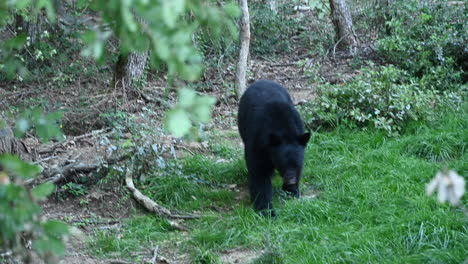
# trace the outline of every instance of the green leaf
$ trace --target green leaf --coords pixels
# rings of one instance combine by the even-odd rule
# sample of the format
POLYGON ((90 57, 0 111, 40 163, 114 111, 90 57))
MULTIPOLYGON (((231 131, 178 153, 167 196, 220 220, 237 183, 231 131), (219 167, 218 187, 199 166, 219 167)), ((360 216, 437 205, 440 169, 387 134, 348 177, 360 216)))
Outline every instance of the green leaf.
POLYGON ((35 248, 39 253, 44 254, 50 252, 51 252, 57 255, 63 255, 65 251, 65 247, 62 241, 57 239, 51 238, 40 238, 34 241, 33 242, 33 248, 35 248))
POLYGON ((192 113, 194 120, 204 123, 210 121, 211 117, 211 109, 214 104, 215 104, 216 100, 214 97, 210 96, 200 96, 196 98, 196 102, 193 108, 193 112, 192 113))
POLYGON ((104 51, 104 45, 106 40, 110 37, 111 33, 109 32, 102 32, 91 30, 86 31, 81 37, 83 41, 83 42, 88 45, 81 51, 81 55, 87 57, 92 56, 95 60, 99 60, 103 57, 104 51))
POLYGON ((31 1, 32 0, 19 0, 15 1, 16 3, 16 8, 21 10, 22 9, 23 9, 30 5, 31 1))
POLYGON ((175 108, 167 112, 165 121, 166 129, 172 134, 177 137, 181 137, 187 134, 189 131, 192 125, 187 112, 183 109, 179 108, 175 108))
POLYGON ((238 5, 234 3, 230 2, 232 3, 225 4, 223 8, 225 13, 232 18, 236 18, 240 16, 241 15, 241 11, 238 5))
POLYGON ((170 50, 169 46, 168 39, 162 36, 157 36, 153 38, 154 46, 158 56, 163 60, 168 60, 170 55, 170 50))
POLYGON ((81 37, 82 41, 87 44, 94 42, 97 38, 96 33, 94 30, 88 30, 82 34, 81 37))
POLYGON ((53 192, 55 188, 54 184, 50 183, 44 183, 32 189, 31 193, 33 197, 39 200, 43 200, 44 199, 53 192))
POLYGON ((38 0, 37 4, 37 8, 39 9, 44 8, 46 9, 46 12, 50 20, 55 20, 55 9, 52 0, 38 0))
POLYGON ((124 6, 121 7, 121 15, 129 31, 134 32, 137 30, 137 25, 133 15, 131 11, 129 6, 124 5, 124 6))
POLYGON ((88 0, 77 0, 76 3, 76 7, 81 10, 82 9, 84 9, 88 3, 88 0))
POLYGON ((59 238, 69 233, 69 229, 68 225, 63 222, 56 220, 49 220, 43 224, 43 227, 46 234, 51 237, 58 238, 59 238))
POLYGON ((19 49, 26 43, 27 39, 27 34, 23 33, 21 33, 16 36, 6 40, 3 45, 3 48, 7 50, 10 50, 19 49))
POLYGON ((197 95, 196 92, 194 90, 185 88, 181 88, 183 89, 179 89, 179 106, 183 108, 187 108, 194 104, 197 95))
POLYGON ((16 133, 21 137, 29 128, 29 124, 28 120, 24 118, 21 118, 17 120, 15 127, 16 133))
POLYGON ((175 28, 177 22, 181 13, 184 11, 185 7, 185 0, 172 0, 170 1, 163 1, 162 4, 162 15, 161 13, 164 23, 170 28, 175 28))
POLYGON ((0 163, 6 170, 11 172, 17 176, 26 179, 35 177, 40 171, 40 167, 36 165, 30 164, 23 161, 19 158, 10 154, 2 154, 4 155, 0 155, 0 163))

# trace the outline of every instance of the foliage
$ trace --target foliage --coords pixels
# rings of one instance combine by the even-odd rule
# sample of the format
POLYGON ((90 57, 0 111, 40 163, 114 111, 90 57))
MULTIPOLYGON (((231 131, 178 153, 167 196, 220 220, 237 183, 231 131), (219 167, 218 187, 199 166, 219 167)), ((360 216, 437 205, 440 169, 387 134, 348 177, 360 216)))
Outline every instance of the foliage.
POLYGON ((385 131, 390 135, 396 135, 400 133, 408 122, 417 120, 426 121, 432 118, 440 107, 450 105, 454 107, 458 106, 461 100, 457 95, 449 94, 455 96, 451 100, 446 94, 439 96, 434 90, 424 89, 417 79, 412 78, 404 71, 391 66, 384 66, 375 68, 366 68, 362 70, 362 75, 349 82, 345 83, 341 86, 323 85, 317 87, 317 97, 304 108, 306 115, 306 123, 313 127, 323 126, 328 127, 335 127, 341 124, 351 127, 366 127, 370 125, 385 131))
POLYGON ((280 12, 276 13, 264 4, 256 2, 249 3, 251 26, 251 42, 250 44, 251 48, 250 53, 261 55, 287 52, 291 50, 291 38, 297 31, 300 25, 299 21, 289 17, 288 14, 284 14, 281 12, 292 12, 285 8, 285 9, 280 12))
POLYGON ((70 182, 65 184, 61 187, 62 191, 66 192, 74 196, 82 196, 86 194, 87 194, 88 191, 86 185, 70 182))
POLYGON ((214 97, 208 96, 201 96, 192 90, 184 88, 179 90, 179 101, 176 107, 169 111, 166 116, 166 127, 168 131, 176 137, 180 137, 188 134, 192 126, 192 122, 197 122, 205 123, 211 120, 211 116, 210 115, 212 106, 213 106, 216 100, 214 97))
POLYGON ((460 75, 464 71, 464 79, 468 78, 466 74, 468 67, 468 48, 466 40, 468 36, 468 14, 462 3, 447 1, 419 1, 415 0, 407 1, 399 0, 392 3, 389 12, 390 20, 386 23, 391 33, 377 42, 378 52, 389 60, 401 66, 411 74, 421 77, 428 75, 437 90, 450 90, 454 88, 453 83, 460 82, 460 75))
POLYGON ((325 15, 329 13, 330 12, 328 6, 327 8, 328 3, 326 1, 322 0, 310 0, 312 1, 307 1, 309 2, 309 6, 311 10, 316 12, 319 19, 324 19, 325 15))
POLYGON ((23 111, 20 116, 16 121, 15 134, 16 136, 21 137, 28 131, 32 129, 35 133, 42 141, 46 141, 53 138, 58 139, 62 139, 63 135, 60 128, 59 120, 61 120, 63 116, 62 112, 58 111, 45 114, 38 108, 28 109, 23 111))
POLYGON ((31 258, 27 245, 22 239, 32 240, 33 249, 43 257, 47 263, 53 263, 53 255, 62 255, 65 249, 62 240, 63 236, 68 234, 68 227, 64 223, 54 220, 44 220, 39 217, 41 211, 37 202, 44 199, 54 191, 54 185, 50 183, 45 183, 32 189, 27 188, 21 184, 21 180, 35 177, 39 172, 39 167, 35 165, 31 165, 14 156, 4 154, 0 158, 0 163, 9 174, 5 176, 10 178, 17 177, 17 183, 12 183, 0 184, 0 226, 0 248, 12 250, 13 254, 22 256, 26 259, 31 258))
MULTIPOLYGON (((27 38, 26 34, 22 33, 13 36, 5 41, 0 42, 0 72, 5 73, 7 78, 14 78, 19 72, 19 79, 26 75, 26 69, 24 66, 24 58, 21 56, 19 51, 27 44, 27 38)), ((55 19, 55 11, 53 7, 53 1, 51 0, 38 1, 22 0, 13 0, 11 1, 2 1, 0 4, 0 27, 2 27, 11 20, 10 11, 13 10, 18 13, 26 10, 31 7, 35 15, 36 13, 44 7, 50 19, 55 19)), ((50 50, 45 54, 41 53, 31 54, 36 60, 40 59, 44 59, 44 55, 49 56, 54 52, 50 50)))
MULTIPOLYGON (((194 44, 194 35, 198 29, 209 30, 211 37, 215 39, 228 32, 231 37, 236 36, 236 27, 233 20, 240 14, 238 7, 233 1, 223 5, 213 4, 209 1, 189 0, 165 1, 155 1, 135 0, 123 2, 119 0, 80 0, 76 5, 79 11, 84 10, 89 7, 101 17, 103 23, 110 27, 96 27, 81 34, 81 41, 86 44, 86 48, 81 51, 82 55, 92 57, 98 61, 103 62, 107 53, 106 46, 114 35, 119 41, 119 53, 124 55, 130 52, 149 50, 151 64, 155 67, 162 65, 167 66, 169 81, 176 77, 191 81, 196 80, 200 76, 202 69, 202 58, 194 44)), ((178 105, 167 117, 169 130, 180 136, 189 131, 190 119, 197 121, 207 120, 213 99, 195 96, 197 101, 193 105, 194 114, 187 112, 187 107, 178 105)), ((5 42, 1 48, 0 61, 0 70, 6 72, 8 77, 12 78, 20 71, 26 71, 23 65, 25 60, 20 51, 29 45, 25 34, 18 34, 5 42)), ((13 10, 17 13, 27 10, 38 12, 43 6, 47 9, 50 21, 54 19, 55 15, 51 1, 40 1, 40 6, 28 1, 9 1, 1 7, 0 12, 6 12, 13 10)), ((41 35, 43 39, 32 50, 34 60, 44 62, 51 60, 58 53, 49 40, 50 34, 45 30, 41 35)), ((65 73, 55 78, 66 81, 72 78, 65 73)), ((2 26, 8 19, 1 19, 2 26)))
MULTIPOLYGON (((201 58, 192 42, 192 36, 199 26, 210 26, 214 36, 219 36, 222 29, 221 25, 225 23, 231 28, 235 28, 230 19, 224 19, 223 16, 230 18, 238 14, 237 8, 230 3, 221 9, 204 1, 188 0, 166 1, 147 1, 141 0, 127 1, 123 3, 119 0, 92 0, 91 8, 102 15, 103 22, 111 26, 112 33, 120 40, 120 52, 124 54, 133 51, 143 51, 149 49, 153 66, 159 66, 162 62, 166 65, 170 76, 178 75, 185 80, 194 80, 198 78, 201 72, 201 58)), ((104 45, 111 35, 111 32, 95 30, 89 30, 83 36, 84 42, 88 44, 88 48, 82 51, 84 55, 92 56, 98 60, 103 58, 105 52, 104 45)))
MULTIPOLYGON (((225 18, 233 21, 230 23, 224 23, 220 25, 222 29, 217 33, 208 27, 201 27, 196 31, 194 40, 196 48, 203 54, 203 59, 206 66, 215 66, 213 65, 206 65, 209 63, 218 64, 226 59, 236 59, 238 50, 237 43, 238 37, 238 30, 236 21, 240 14, 240 10, 239 8, 232 9, 234 1, 224 1, 232 4, 226 7, 233 10, 228 11, 233 15, 231 17, 225 18), (219 34, 220 35, 215 35, 214 33, 219 34)), ((221 65, 215 65, 219 67, 221 65)))
POLYGON ((466 12, 443 1, 394 1, 394 5, 375 17, 388 16, 392 18, 386 23, 391 33, 378 41, 378 49, 381 54, 396 66, 372 67, 362 70, 362 75, 340 86, 319 85, 317 89, 317 97, 305 110, 307 117, 307 122, 313 127, 335 127, 340 124, 344 124, 349 127, 367 127, 372 126, 386 131, 388 135, 396 135, 401 133, 403 129, 409 122, 418 120, 427 121, 431 119, 437 111, 443 108, 457 109, 467 94, 467 86, 463 83, 466 52, 467 26, 466 12))
MULTIPOLYGON (((2 250, 11 250, 14 256, 21 256, 26 263, 30 263, 32 259, 31 251, 28 247, 29 239, 32 243, 32 246, 35 252, 39 254, 47 263, 54 263, 57 261, 56 256, 64 253, 65 248, 62 240, 68 232, 68 226, 61 222, 54 220, 46 220, 40 217, 41 211, 38 202, 43 200, 54 191, 55 187, 52 183, 45 183, 37 186, 31 189, 24 185, 24 180, 30 179, 35 177, 40 173, 41 169, 39 166, 27 163, 15 156, 8 154, 2 154, 0 158, 0 246, 2 250)), ((62 135, 60 130, 54 122, 60 118, 58 113, 46 115, 42 113, 37 109, 33 109, 24 112, 20 118, 18 118, 15 132, 18 136, 23 134, 32 127, 36 132, 40 139, 45 141, 51 138, 60 138, 62 135)))
MULTIPOLYGON (((126 2, 122 4, 120 0, 93 0, 90 5, 94 10, 101 13, 102 21, 111 25, 112 32, 120 41, 120 52, 125 54, 131 51, 138 51, 149 50, 151 56, 150 60, 153 66, 157 66, 163 63, 167 68, 170 77, 178 76, 183 79, 191 81, 196 80, 201 74, 201 57, 194 46, 191 38, 199 26, 210 26, 211 34, 216 38, 221 34, 221 30, 227 27, 233 36, 236 31, 232 19, 240 14, 238 8, 232 3, 225 4, 223 9, 204 1, 188 0, 166 1, 149 1, 139 0, 126 2)), ((178 96, 188 95, 188 97, 179 98, 179 104, 166 115, 166 128, 177 136, 183 136, 188 133, 192 124, 191 120, 199 122, 205 122, 209 120, 210 108, 214 102, 213 98, 199 97, 194 92, 183 89, 178 96)), ((83 41, 88 44, 88 48, 82 51, 84 55, 90 55, 99 60, 105 55, 104 45, 112 33, 93 30, 83 34, 83 41)))

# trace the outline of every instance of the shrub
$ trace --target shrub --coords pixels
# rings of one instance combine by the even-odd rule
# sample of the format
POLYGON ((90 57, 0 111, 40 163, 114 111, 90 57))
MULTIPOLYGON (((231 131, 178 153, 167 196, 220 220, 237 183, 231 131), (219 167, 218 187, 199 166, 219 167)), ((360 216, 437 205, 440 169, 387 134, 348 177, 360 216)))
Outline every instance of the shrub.
POLYGON ((397 0, 391 6, 389 12, 391 19, 386 23, 391 33, 378 41, 377 46, 379 53, 391 62, 395 63, 416 76, 421 77, 427 74, 434 75, 434 71, 441 85, 436 89, 445 90, 455 87, 448 84, 461 81, 461 72, 465 81, 468 77, 465 72, 468 68, 468 45, 465 39, 468 39, 467 14, 463 6, 443 0, 439 1, 397 0))
POLYGON ((324 127, 332 127, 342 124, 351 128, 372 126, 385 131, 390 135, 396 135, 400 133, 407 122, 414 120, 420 120, 424 121, 434 117, 438 107, 445 105, 456 107, 460 105, 462 99, 457 94, 446 92, 441 94, 434 90, 421 86, 422 81, 411 76, 405 71, 390 65, 374 68, 363 68, 361 76, 340 86, 325 84, 317 87, 317 98, 305 106, 304 110, 307 124, 313 128, 324 127))
MULTIPOLYGON (((290 51, 292 47, 291 37, 298 29, 300 23, 293 18, 289 18, 286 14, 282 14, 283 10, 281 6, 278 13, 273 12, 267 5, 259 3, 252 2, 250 6, 251 18, 251 50, 252 54, 262 55, 276 53, 281 53, 290 51)), ((283 12, 287 12, 286 8, 283 12)))

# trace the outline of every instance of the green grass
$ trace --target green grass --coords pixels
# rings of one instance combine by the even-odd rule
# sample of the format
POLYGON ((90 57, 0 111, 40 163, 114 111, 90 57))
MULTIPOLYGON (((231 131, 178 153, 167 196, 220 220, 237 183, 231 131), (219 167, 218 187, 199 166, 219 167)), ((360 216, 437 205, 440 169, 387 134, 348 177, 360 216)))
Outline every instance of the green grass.
MULTIPOLYGON (((407 134, 396 138, 389 138, 377 131, 356 131, 339 128, 332 132, 315 133, 307 149, 303 181, 301 186, 305 197, 295 200, 279 195, 280 180, 276 179, 274 204, 279 216, 274 220, 263 218, 254 213, 247 197, 237 200, 237 193, 226 186, 233 184, 245 192, 246 171, 242 153, 229 146, 217 146, 218 154, 224 158, 229 157, 233 161, 226 163, 215 163, 218 157, 192 156, 178 162, 138 186, 147 194, 165 206, 182 211, 199 211, 207 216, 200 219, 182 222, 190 230, 187 234, 173 229, 166 219, 149 216, 137 216, 129 220, 119 235, 115 231, 99 232, 93 239, 92 245, 103 254, 119 254, 127 258, 131 252, 146 250, 153 243, 161 245, 163 249, 188 255, 191 263, 218 263, 225 250, 237 248, 262 252, 253 263, 462 263, 468 256, 468 231, 467 218, 459 209, 437 203, 436 198, 425 196, 425 186, 439 169, 446 167, 456 170, 462 175, 468 175, 468 158, 465 149, 468 141, 466 111, 456 114, 446 114, 436 122, 426 125, 414 124, 407 129, 407 134), (306 196, 312 193, 318 193, 318 197, 311 199, 306 196)), ((463 203, 467 202, 466 194, 463 203)))

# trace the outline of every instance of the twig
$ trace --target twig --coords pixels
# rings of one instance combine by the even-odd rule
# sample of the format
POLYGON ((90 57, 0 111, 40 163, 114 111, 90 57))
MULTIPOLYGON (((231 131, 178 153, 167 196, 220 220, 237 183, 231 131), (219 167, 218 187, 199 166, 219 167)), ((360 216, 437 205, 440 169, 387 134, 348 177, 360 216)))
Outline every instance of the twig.
POLYGON ((107 230, 118 229, 122 226, 119 224, 115 224, 111 226, 103 226, 97 227, 94 229, 101 230, 107 230))
POLYGON ((117 220, 107 220, 109 221, 100 220, 88 219, 90 220, 84 219, 82 220, 74 220, 66 221, 67 223, 74 224, 93 225, 111 225, 120 224, 121 222, 117 220))
POLYGON ((280 81, 285 80, 300 80, 309 79, 312 77, 306 76, 291 77, 287 76, 287 77, 276 78, 276 80, 280 81))
POLYGON ((104 128, 106 129, 95 130, 88 133, 73 137, 69 140, 67 141, 75 141, 84 138, 88 137, 107 132, 111 130, 111 128, 104 128))
POLYGON ((58 158, 58 156, 49 156, 49 157, 41 159, 42 160, 38 160, 34 162, 32 163, 34 164, 38 164, 43 162, 46 161, 53 159, 58 158))
POLYGON ((175 146, 176 148, 185 150, 191 154, 193 157, 195 155, 194 152, 193 152, 188 148, 184 146, 175 146))
POLYGON ((105 262, 111 264, 131 264, 131 262, 128 262, 123 260, 109 259, 110 260, 106 260, 105 262))
POLYGON ((153 253, 153 257, 151 261, 151 264, 155 264, 158 256, 159 245, 157 245, 154 250, 153 253))
POLYGON ((292 66, 296 66, 296 63, 279 63, 275 64, 271 64, 267 66, 274 67, 283 67, 292 66))

